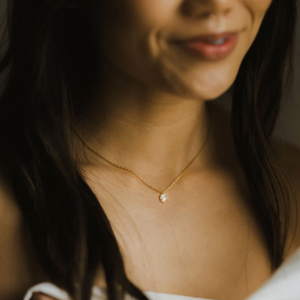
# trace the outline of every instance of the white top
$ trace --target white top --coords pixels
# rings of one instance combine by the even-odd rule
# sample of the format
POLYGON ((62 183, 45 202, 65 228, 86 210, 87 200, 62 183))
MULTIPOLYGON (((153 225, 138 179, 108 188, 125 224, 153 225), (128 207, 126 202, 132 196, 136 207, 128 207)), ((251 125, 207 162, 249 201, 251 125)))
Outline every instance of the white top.
MULTIPOLYGON (((259 289, 245 300, 300 300, 300 247, 288 260, 283 263, 266 283, 259 289)), ((30 288, 26 294, 23 300, 30 300, 34 292, 41 292, 58 300, 71 300, 67 293, 50 283, 41 283, 30 288)), ((170 294, 148 291, 144 292, 149 299, 154 300, 212 300, 214 299, 209 299, 176 295, 170 294)), ((97 287, 93 287, 93 294, 91 300, 106 300, 105 291, 97 287)), ((127 294, 125 300, 135 299, 127 294)))
MULTIPOLYGON (((29 290, 25 296, 24 300, 30 300, 34 292, 41 292, 54 298, 58 300, 71 300, 71 299, 66 292, 60 289, 51 283, 46 282, 34 286, 29 290)), ((154 300, 168 300, 172 299, 177 300, 214 300, 212 299, 191 297, 162 293, 160 293, 149 291, 144 292, 149 299, 154 300)), ((105 290, 98 287, 94 287, 91 300, 105 300, 107 299, 105 295, 105 290)), ((131 296, 127 294, 125 298, 127 300, 135 299, 131 296)))

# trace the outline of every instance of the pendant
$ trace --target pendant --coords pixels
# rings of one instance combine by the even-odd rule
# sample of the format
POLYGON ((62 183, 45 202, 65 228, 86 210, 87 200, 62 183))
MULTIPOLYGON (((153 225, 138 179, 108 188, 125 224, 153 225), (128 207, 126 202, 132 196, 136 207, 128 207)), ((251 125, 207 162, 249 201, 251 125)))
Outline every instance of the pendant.
POLYGON ((166 194, 162 193, 164 194, 161 194, 159 198, 160 202, 165 203, 168 201, 168 196, 167 198, 166 194))

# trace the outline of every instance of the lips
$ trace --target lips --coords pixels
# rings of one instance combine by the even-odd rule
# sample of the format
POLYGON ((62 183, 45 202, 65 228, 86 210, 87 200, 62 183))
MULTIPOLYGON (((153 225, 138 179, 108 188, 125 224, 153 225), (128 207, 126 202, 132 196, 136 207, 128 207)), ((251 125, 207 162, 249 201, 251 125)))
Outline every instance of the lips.
POLYGON ((200 35, 189 38, 177 40, 174 40, 175 43, 181 43, 198 42, 211 42, 219 40, 223 38, 230 38, 236 36, 238 33, 238 31, 229 31, 231 32, 216 33, 200 35))
POLYGON ((182 40, 173 44, 177 47, 194 56, 204 59, 208 60, 215 61, 226 58, 230 53, 232 53, 236 46, 238 41, 239 33, 223 33, 225 34, 200 36, 190 39, 182 40))

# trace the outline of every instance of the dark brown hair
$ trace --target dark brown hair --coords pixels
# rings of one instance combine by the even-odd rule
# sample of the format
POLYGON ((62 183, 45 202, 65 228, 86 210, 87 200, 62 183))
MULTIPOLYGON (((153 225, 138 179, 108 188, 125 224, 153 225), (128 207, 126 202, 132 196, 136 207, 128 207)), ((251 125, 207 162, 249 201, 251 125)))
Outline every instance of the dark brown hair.
MULTIPOLYGON (((0 102, 0 156, 2 174, 15 192, 15 200, 23 212, 34 249, 43 268, 54 284, 68 291, 75 300, 89 300, 96 273, 100 267, 104 270, 109 300, 122 299, 125 291, 142 300, 148 298, 126 276, 120 250, 109 221, 95 195, 84 180, 79 167, 72 155, 70 124, 87 99, 95 81, 97 53, 89 20, 86 0, 65 1, 61 0, 25 0, 9 0, 6 12, 8 31, 7 40, 3 34, 0 74, 5 75, 0 102)), ((254 42, 244 59, 233 87, 232 128, 236 150, 247 179, 253 206, 268 244, 273 271, 282 263, 286 241, 289 219, 290 188, 285 171, 270 142, 283 98, 283 89, 290 82, 293 66, 292 57, 297 6, 295 0, 273 0, 254 42), (285 82, 285 70, 288 75, 285 82)))

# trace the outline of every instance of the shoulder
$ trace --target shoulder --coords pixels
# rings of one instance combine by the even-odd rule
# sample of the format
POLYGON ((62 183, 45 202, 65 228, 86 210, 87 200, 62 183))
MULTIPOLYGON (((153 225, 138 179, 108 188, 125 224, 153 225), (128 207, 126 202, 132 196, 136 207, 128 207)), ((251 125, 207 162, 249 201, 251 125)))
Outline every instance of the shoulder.
POLYGON ((300 146, 298 146, 289 142, 274 138, 272 138, 271 143, 273 147, 280 159, 286 169, 288 177, 291 181, 296 198, 295 201, 291 201, 291 226, 289 240, 288 244, 291 244, 291 248, 287 254, 287 258, 288 257, 295 252, 294 251, 300 247, 300 146), (297 216, 298 218, 298 225, 297 222, 297 216))
POLYGON ((0 291, 0 299, 22 299, 27 289, 36 282, 41 274, 33 253, 31 246, 26 238, 26 228, 21 211, 18 206, 15 200, 12 192, 9 187, 1 177, 0 180, 0 276, 1 280, 0 291))

